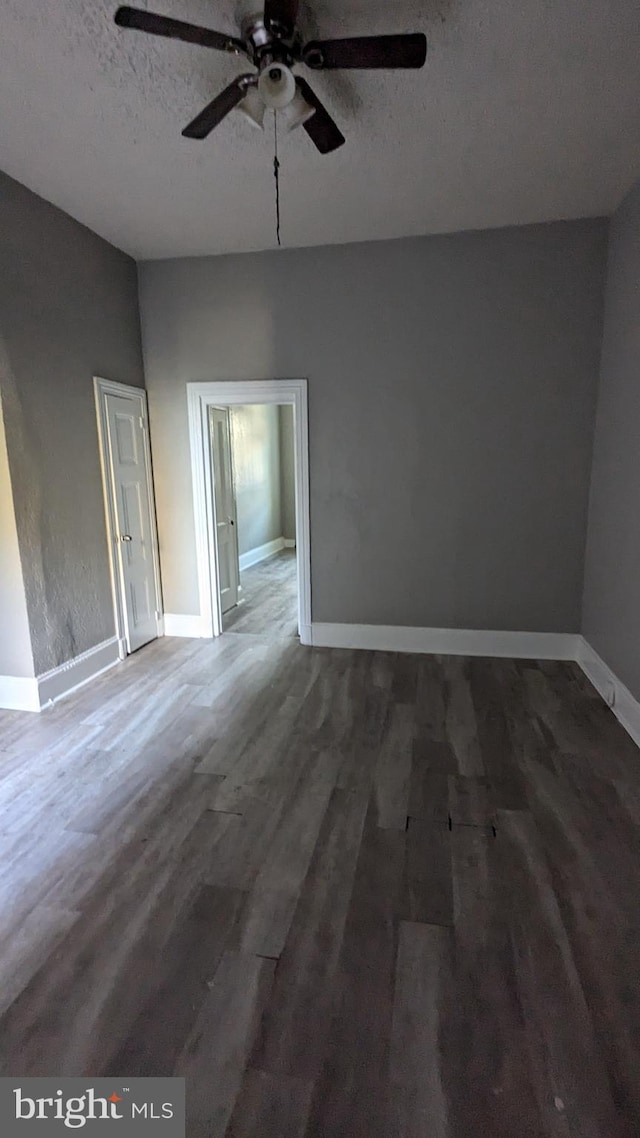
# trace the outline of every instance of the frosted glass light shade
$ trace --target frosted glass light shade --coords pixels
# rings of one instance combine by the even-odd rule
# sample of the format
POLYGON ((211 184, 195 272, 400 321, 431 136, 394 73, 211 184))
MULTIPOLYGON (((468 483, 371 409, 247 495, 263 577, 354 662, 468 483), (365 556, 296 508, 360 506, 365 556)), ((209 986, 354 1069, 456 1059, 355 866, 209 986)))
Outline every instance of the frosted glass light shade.
POLYGON ((280 110, 289 105, 295 98, 297 91, 295 79, 291 71, 286 65, 279 63, 272 63, 261 72, 258 82, 258 89, 266 106, 271 109, 280 110))
POLYGON ((247 92, 244 99, 237 105, 237 110, 257 129, 264 130, 264 123, 265 105, 257 87, 250 87, 247 92))
POLYGON ((295 95, 292 101, 282 110, 281 114, 286 126, 286 130, 290 132, 310 119, 315 113, 315 108, 306 102, 300 91, 297 88, 295 95))

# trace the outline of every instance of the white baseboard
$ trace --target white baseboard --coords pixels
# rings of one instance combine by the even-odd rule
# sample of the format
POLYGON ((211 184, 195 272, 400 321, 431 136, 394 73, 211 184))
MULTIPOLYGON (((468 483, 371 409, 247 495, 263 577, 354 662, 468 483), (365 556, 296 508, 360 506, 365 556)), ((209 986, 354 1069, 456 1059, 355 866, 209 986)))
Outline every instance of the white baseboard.
POLYGON ((37 712, 80 687, 120 661, 119 640, 114 637, 90 649, 80 655, 37 677, 29 678, 0 676, 0 708, 13 710, 37 712))
POLYGON ((296 539, 290 539, 284 538, 284 548, 294 548, 295 550, 296 544, 296 539))
POLYGON ((640 747, 640 703, 580 634, 571 634, 476 630, 443 629, 345 624, 312 623, 310 641, 301 638, 303 643, 311 643, 317 647, 326 647, 433 654, 561 660, 576 661, 635 743, 640 747))
POLYGON ((118 639, 114 637, 97 645, 71 660, 37 677, 40 709, 69 694, 96 677, 120 661, 120 648, 118 639))
POLYGON ((240 555, 239 560, 240 572, 272 556, 281 551, 285 548, 285 540, 282 536, 269 542, 248 551, 240 555))
POLYGON ((640 747, 640 703, 584 638, 579 636, 577 655, 577 662, 606 703, 610 706, 618 720, 636 744, 640 747))
POLYGON ((204 629, 203 620, 200 615, 189 615, 164 613, 164 636, 172 636, 194 638, 210 637, 210 632, 204 629))
POLYGON ((314 646, 430 654, 457 654, 461 655, 563 660, 576 660, 578 634, 541 633, 531 632, 423 628, 412 627, 319 623, 312 624, 312 642, 314 646))
MULTIPOLYGON (((573 634, 423 628, 343 624, 316 623, 300 628, 301 643, 306 645, 367 650, 541 659, 575 660, 579 665, 635 743, 640 747, 640 703, 581 635, 573 634)), ((38 677, 0 676, 0 709, 34 712, 69 694, 119 662, 119 641, 114 637, 38 677)), ((165 635, 200 638, 204 635, 201 616, 165 613, 165 635)))
POLYGON ((40 710, 40 705, 37 680, 33 677, 0 676, 0 709, 31 712, 40 710))

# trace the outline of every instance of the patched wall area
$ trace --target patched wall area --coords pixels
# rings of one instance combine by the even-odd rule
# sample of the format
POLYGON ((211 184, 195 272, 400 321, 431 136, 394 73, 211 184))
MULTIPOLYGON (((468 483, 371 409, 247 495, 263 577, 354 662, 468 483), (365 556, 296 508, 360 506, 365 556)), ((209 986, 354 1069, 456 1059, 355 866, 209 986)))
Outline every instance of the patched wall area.
POLYGON ((7 176, 0 173, 0 246, 3 254, 0 281, 0 334, 5 349, 0 379, 17 527, 36 675, 48 671, 115 635, 92 376, 96 375, 143 387, 135 262, 96 235, 7 176))
POLYGON ((640 699, 640 526, 638 520, 640 512, 640 181, 611 218, 602 361, 591 488, 583 616, 583 634, 635 697, 640 699))
MULTIPOLYGON (((34 671, 26 603, 19 549, 7 452, 2 405, 0 400, 0 676, 31 677, 34 671)), ((0 343, 0 371, 3 365, 3 351, 0 343)))

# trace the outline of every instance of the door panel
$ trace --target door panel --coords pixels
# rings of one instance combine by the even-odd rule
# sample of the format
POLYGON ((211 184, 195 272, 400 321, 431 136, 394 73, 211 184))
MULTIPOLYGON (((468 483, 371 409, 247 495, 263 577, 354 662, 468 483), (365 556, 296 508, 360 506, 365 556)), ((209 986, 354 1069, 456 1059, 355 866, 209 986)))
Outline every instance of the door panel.
POLYGON ((132 428, 131 416, 115 412, 114 416, 117 456, 120 466, 136 466, 138 462, 137 442, 135 432, 132 428))
POLYGON ((125 620, 125 636, 128 651, 132 652, 158 636, 156 611, 158 607, 152 550, 153 534, 149 503, 150 499, 145 460, 144 434, 140 402, 137 398, 107 394, 105 398, 108 433, 108 445, 114 494, 116 534, 122 586, 121 590, 125 620))
POLYGON ((218 553, 218 568, 221 610, 223 615, 238 603, 239 574, 235 499, 233 479, 229 414, 229 409, 211 407, 209 411, 210 435, 214 479, 215 519, 218 553))

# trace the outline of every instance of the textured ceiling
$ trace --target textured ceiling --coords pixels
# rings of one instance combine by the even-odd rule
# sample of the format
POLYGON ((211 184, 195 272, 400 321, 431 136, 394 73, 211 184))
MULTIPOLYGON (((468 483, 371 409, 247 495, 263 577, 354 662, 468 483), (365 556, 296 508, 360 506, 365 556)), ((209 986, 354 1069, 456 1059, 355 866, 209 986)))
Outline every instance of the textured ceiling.
MULTIPOLYGON (((635 0, 401 0, 321 0, 303 7, 303 28, 324 36, 425 30, 429 41, 428 65, 420 72, 308 74, 347 137, 347 144, 333 155, 320 157, 301 128, 280 140, 283 245, 306 245, 488 227, 612 212, 640 170, 640 4, 635 0)), ((117 29, 111 20, 118 0, 0 0, 0 167, 138 259, 268 248, 275 245, 272 131, 262 135, 234 112, 205 143, 182 139, 181 128, 246 63, 199 48, 117 29)), ((151 10, 237 32, 238 0, 152 0, 151 10)))

